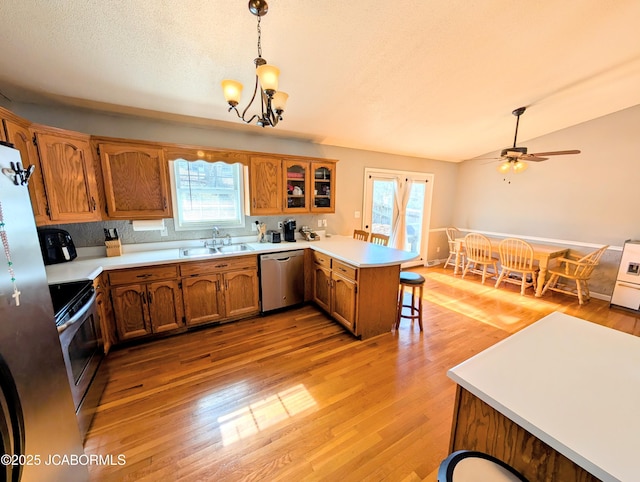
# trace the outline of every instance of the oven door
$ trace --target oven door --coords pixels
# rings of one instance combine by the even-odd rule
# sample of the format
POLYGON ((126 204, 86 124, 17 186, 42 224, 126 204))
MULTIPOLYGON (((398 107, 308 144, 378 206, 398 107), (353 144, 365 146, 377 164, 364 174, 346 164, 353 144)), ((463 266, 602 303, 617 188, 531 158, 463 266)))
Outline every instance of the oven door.
POLYGON ((95 300, 96 300, 95 292, 88 302, 68 321, 58 328, 62 350, 76 411, 78 410, 102 359, 102 343, 95 300))

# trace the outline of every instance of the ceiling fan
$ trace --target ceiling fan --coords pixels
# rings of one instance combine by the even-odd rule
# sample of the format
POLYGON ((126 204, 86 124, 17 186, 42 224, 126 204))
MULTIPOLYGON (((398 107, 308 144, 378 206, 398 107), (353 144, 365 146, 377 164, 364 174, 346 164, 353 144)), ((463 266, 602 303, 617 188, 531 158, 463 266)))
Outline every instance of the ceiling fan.
POLYGON ((500 158, 504 161, 496 169, 502 173, 506 173, 511 170, 516 173, 523 172, 528 166, 525 161, 538 162, 547 160, 549 156, 575 154, 579 154, 581 150, 548 151, 548 152, 528 153, 527 147, 517 147, 516 144, 520 117, 525 111, 527 107, 520 107, 511 112, 517 118, 514 139, 513 147, 502 149, 500 158))

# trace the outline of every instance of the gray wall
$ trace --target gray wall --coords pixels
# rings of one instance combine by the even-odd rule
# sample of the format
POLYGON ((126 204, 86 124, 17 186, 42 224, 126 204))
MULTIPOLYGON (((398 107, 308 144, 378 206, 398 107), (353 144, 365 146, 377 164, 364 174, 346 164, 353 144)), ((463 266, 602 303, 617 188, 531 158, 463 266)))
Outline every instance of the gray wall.
MULTIPOLYGON (((228 129, 98 112, 80 108, 56 107, 32 104, 9 103, 4 106, 17 114, 33 122, 96 135, 223 148, 324 158, 338 159, 337 170, 336 213, 324 215, 290 216, 296 219, 298 226, 307 225, 317 229, 317 219, 327 219, 327 233, 350 235, 354 228, 361 228, 360 219, 354 218, 354 211, 363 211, 364 168, 372 167, 434 173, 434 180, 428 260, 443 256, 447 249, 446 240, 439 229, 446 227, 452 218, 458 165, 453 163, 322 145, 306 141, 276 137, 257 127, 249 133, 228 129)), ((120 224, 120 228, 126 235, 124 242, 166 241, 188 237, 203 238, 209 236, 209 232, 174 233, 171 222, 167 222, 169 229, 169 236, 161 238, 158 233, 135 233, 127 229, 126 225, 120 224)), ((73 235, 76 231, 80 243, 91 245, 102 239, 102 224, 117 227, 114 223, 92 223, 87 227, 65 226, 73 235)), ((276 229, 277 221, 284 220, 285 216, 270 217, 264 216, 260 218, 249 218, 248 221, 259 220, 267 224, 268 229, 276 229)), ((247 227, 247 232, 229 231, 231 235, 251 234, 247 227)))

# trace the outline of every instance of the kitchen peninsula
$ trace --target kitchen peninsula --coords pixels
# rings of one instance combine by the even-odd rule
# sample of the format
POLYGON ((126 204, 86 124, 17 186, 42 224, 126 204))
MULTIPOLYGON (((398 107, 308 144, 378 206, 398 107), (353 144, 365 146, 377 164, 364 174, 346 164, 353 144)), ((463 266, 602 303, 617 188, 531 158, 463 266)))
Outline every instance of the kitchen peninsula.
MULTIPOLYGON (((183 282, 188 277, 198 263, 216 263, 220 264, 224 260, 242 263, 242 269, 251 269, 257 274, 257 255, 299 249, 308 249, 305 264, 305 299, 314 302, 356 336, 363 339, 389 332, 395 316, 400 265, 415 258, 416 254, 360 241, 344 236, 334 236, 311 242, 302 241, 287 243, 265 243, 245 242, 249 249, 240 253, 218 254, 214 256, 186 258, 180 256, 180 248, 187 246, 202 246, 203 240, 187 242, 152 243, 143 245, 124 245, 122 256, 107 257, 103 255, 83 256, 81 248, 79 257, 71 262, 47 266, 48 283, 60 283, 86 279, 95 280, 104 273, 113 278, 117 274, 156 268, 160 266, 175 269, 173 276, 181 289, 185 290, 183 282), (252 268, 246 263, 255 263, 252 268)), ((166 330, 185 330, 190 326, 189 320, 182 317, 182 309, 178 306, 177 325, 166 330)), ((114 344, 131 338, 120 324, 114 344)), ((228 321, 257 314, 257 308, 243 311, 242 316, 228 317, 228 321)), ((110 290, 116 308, 115 289, 110 290)), ((175 304, 181 305, 180 297, 175 297, 175 304)))
POLYGON ((451 438, 450 451, 465 449, 484 451, 505 461, 523 474, 528 480, 625 481, 637 480, 640 469, 640 462, 637 456, 637 440, 640 429, 638 402, 640 398, 640 338, 555 311, 537 322, 451 369, 448 374, 458 385, 451 438))

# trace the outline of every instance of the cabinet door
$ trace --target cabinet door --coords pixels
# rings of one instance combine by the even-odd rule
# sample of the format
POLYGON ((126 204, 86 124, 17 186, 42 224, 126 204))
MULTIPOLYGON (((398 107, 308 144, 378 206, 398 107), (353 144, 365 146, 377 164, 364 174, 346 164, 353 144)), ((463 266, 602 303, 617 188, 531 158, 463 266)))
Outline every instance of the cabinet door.
POLYGON ((250 170, 249 174, 250 186, 250 211, 251 215, 255 215, 278 214, 282 213, 282 163, 279 158, 267 157, 252 157, 250 161, 250 170))
POLYGON ((178 281, 174 280, 168 280, 149 283, 147 286, 147 300, 150 320, 153 334, 176 329, 183 326, 183 306, 180 286, 178 281))
POLYGON ((4 121, 7 134, 7 140, 14 144, 15 148, 20 151, 23 166, 35 165, 35 169, 29 181, 28 188, 34 215, 35 221, 38 226, 45 225, 49 222, 48 207, 41 164, 36 150, 32 140, 33 135, 27 126, 8 119, 4 121))
POLYGON ((331 312, 331 270, 324 267, 314 262, 313 269, 313 299, 319 307, 329 313, 331 312))
POLYGON ((110 144, 102 143, 98 145, 103 174, 106 202, 106 211, 110 219, 141 219, 168 218, 172 216, 169 190, 168 167, 165 161, 162 149, 132 144, 110 144))
POLYGON ((258 275, 256 270, 240 270, 238 271, 232 271, 224 274, 224 288, 226 317, 230 318, 257 312, 259 311, 259 288, 258 275))
POLYGON ((41 163, 46 193, 48 201, 50 220, 59 223, 68 223, 97 221, 101 219, 101 215, 97 205, 98 193, 95 171, 92 160, 90 146, 87 136, 78 137, 59 134, 36 132, 37 145, 41 163))
POLYGON ((308 161, 283 161, 283 190, 284 194, 283 207, 283 211, 287 213, 309 213, 309 175, 310 165, 308 161))
POLYGON ((183 279, 183 293, 186 323, 189 326, 197 325, 210 322, 220 321, 223 317, 223 308, 224 304, 222 295, 221 286, 222 281, 218 275, 204 275, 183 279))
POLYGON ((151 326, 149 322, 148 317, 146 294, 146 289, 144 285, 139 284, 137 285, 129 285, 112 288, 112 294, 114 314, 118 336, 120 340, 126 340, 151 334, 151 326))
POLYGON ((313 189, 312 200, 310 208, 311 212, 334 213, 335 209, 336 178, 335 171, 336 165, 332 163, 313 162, 311 165, 311 170, 313 177, 311 181, 313 185, 313 189))
POLYGON ((335 272, 332 273, 332 283, 333 291, 331 315, 338 321, 351 331, 355 333, 356 307, 357 285, 355 282, 335 272))

